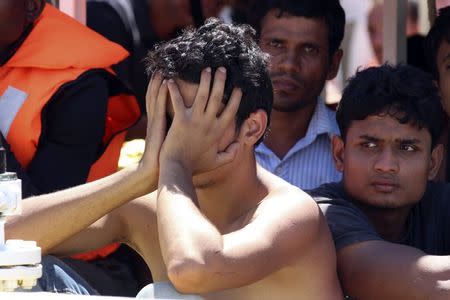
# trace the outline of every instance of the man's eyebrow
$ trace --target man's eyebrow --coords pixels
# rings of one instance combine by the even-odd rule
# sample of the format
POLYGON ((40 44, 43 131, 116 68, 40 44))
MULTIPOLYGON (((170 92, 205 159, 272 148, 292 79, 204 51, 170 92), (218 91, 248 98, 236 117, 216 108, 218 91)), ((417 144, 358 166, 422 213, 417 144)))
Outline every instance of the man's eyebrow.
POLYGON ((365 134, 361 135, 357 138, 369 141, 380 141, 380 137, 379 139, 378 137, 365 134))
POLYGON ((400 138, 402 139, 397 139, 396 141, 401 143, 408 144, 421 144, 422 142, 421 140, 414 138, 400 138))
POLYGON ((321 47, 321 45, 315 42, 311 42, 307 41, 305 42, 304 42, 302 46, 304 47, 306 46, 315 48, 320 49, 321 47))
POLYGON ((261 34, 261 40, 269 40, 267 39, 274 40, 282 41, 286 40, 286 37, 284 36, 280 36, 280 32, 281 33, 284 35, 288 34, 285 30, 275 29, 268 29, 265 33, 264 31, 264 35, 261 34))

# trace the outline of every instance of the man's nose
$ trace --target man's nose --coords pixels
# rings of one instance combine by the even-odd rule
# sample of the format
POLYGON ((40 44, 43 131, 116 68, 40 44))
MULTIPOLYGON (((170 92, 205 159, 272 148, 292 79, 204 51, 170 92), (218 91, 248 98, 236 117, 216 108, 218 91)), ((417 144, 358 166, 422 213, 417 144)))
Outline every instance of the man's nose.
POLYGON ((389 148, 386 148, 377 155, 374 165, 374 169, 378 172, 383 173, 397 173, 399 170, 399 161, 397 156, 394 150, 389 148))
POLYGON ((301 62, 296 52, 297 51, 291 50, 285 53, 280 59, 280 68, 284 71, 290 73, 296 73, 300 72, 301 68, 301 62))

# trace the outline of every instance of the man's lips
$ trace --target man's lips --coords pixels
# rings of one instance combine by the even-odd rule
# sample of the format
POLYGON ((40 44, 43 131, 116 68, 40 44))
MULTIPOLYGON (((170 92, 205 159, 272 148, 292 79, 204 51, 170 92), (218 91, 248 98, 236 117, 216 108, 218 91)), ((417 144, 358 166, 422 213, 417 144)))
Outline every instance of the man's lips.
POLYGON ((300 86, 299 82, 289 78, 277 78, 272 80, 272 84, 275 92, 279 91, 290 92, 294 92, 298 90, 300 86))
POLYGON ((400 187, 398 183, 396 181, 392 180, 376 180, 371 182, 371 186, 373 186, 374 187, 376 191, 384 193, 390 193, 394 191, 400 187))

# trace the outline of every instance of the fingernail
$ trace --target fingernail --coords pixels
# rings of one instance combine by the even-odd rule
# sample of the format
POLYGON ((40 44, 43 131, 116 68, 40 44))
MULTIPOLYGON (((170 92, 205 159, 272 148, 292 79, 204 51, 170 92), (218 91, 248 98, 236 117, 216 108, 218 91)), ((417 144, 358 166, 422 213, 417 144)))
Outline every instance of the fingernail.
POLYGON ((209 67, 208 66, 205 70, 205 72, 211 73, 209 72, 211 72, 211 68, 209 67))
POLYGON ((165 78, 162 82, 163 86, 164 85, 168 82, 167 81, 165 78))
POLYGON ((219 67, 218 70, 223 73, 226 74, 226 68, 222 67, 219 67))
POLYGON ((172 84, 173 83, 175 82, 174 79, 173 80, 172 78, 167 81, 172 84))

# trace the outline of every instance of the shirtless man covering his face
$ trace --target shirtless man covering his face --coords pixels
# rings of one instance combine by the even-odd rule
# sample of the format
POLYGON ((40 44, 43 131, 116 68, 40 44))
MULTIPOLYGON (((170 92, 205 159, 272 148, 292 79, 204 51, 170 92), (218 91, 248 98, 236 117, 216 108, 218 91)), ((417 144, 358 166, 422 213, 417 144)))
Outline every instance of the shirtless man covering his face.
POLYGON ((266 55, 262 53, 253 40, 253 32, 249 27, 224 24, 216 20, 210 20, 203 26, 156 48, 148 57, 148 68, 153 74, 147 93, 147 107, 149 119, 146 150, 138 166, 131 167, 102 180, 68 190, 24 201, 24 214, 7 222, 7 238, 36 239, 45 253, 64 255, 100 246, 115 241, 128 243, 140 253, 150 267, 155 282, 170 281, 179 292, 200 295, 207 299, 340 299, 342 295, 337 277, 335 252, 329 230, 319 208, 307 194, 257 166, 253 148, 260 142, 267 128, 272 101, 272 89, 266 66, 266 55))

